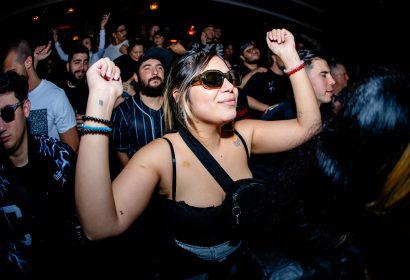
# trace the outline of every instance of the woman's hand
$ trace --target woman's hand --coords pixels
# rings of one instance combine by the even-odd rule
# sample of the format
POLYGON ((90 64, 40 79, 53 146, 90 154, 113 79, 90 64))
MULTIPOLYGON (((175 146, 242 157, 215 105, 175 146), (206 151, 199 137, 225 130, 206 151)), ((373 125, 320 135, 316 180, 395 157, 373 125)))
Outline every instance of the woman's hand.
POLYGON ((273 29, 267 32, 266 37, 266 41, 269 48, 272 52, 276 54, 282 59, 285 64, 287 68, 293 67, 293 66, 298 64, 300 60, 296 50, 294 35, 285 29, 273 29))
POLYGON ((87 74, 87 80, 89 88, 90 95, 96 95, 103 99, 110 98, 115 99, 122 94, 122 83, 120 75, 120 70, 115 64, 115 63, 108 58, 102 58, 95 63, 88 69, 87 74))

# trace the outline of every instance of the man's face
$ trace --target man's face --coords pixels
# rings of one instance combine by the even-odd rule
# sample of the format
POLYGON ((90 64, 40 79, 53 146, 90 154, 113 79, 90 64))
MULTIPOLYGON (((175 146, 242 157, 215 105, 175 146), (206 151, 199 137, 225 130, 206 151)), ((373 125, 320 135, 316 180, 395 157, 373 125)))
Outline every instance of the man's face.
POLYGON ((347 73, 346 69, 343 65, 339 64, 337 64, 337 67, 333 69, 331 73, 336 83, 334 86, 334 93, 335 95, 339 95, 342 89, 346 87, 348 84, 349 77, 347 73))
POLYGON ((208 43, 212 42, 215 36, 215 32, 214 27, 210 26, 208 27, 206 27, 203 32, 206 34, 206 39, 208 43))
POLYGON ((244 62, 249 63, 251 64, 256 63, 260 60, 260 50, 254 45, 252 44, 247 47, 247 48, 243 50, 241 57, 244 61, 244 62))
POLYGON ((330 75, 330 70, 328 64, 326 60, 320 59, 313 60, 310 68, 307 72, 312 85, 319 105, 325 103, 329 103, 332 101, 333 91, 333 86, 335 82, 331 74, 330 75))
POLYGON ((121 43, 127 39, 127 33, 128 31, 125 25, 119 25, 115 33, 114 34, 115 39, 118 44, 121 43))
POLYGON ((151 96, 157 96, 162 95, 162 91, 164 82, 165 74, 165 70, 162 64, 159 60, 155 59, 148 59, 141 64, 139 68, 139 81, 141 85, 142 91, 145 94, 151 96), (151 91, 154 94, 150 94, 151 91))
POLYGON ((78 81, 85 81, 86 77, 86 71, 88 70, 89 64, 89 59, 88 54, 82 53, 78 53, 73 55, 73 59, 68 63, 67 64, 67 69, 70 74, 70 80, 74 79, 78 81))
MULTIPOLYGON (((23 141, 23 137, 26 130, 26 117, 28 117, 30 109, 30 101, 26 100, 22 105, 15 106, 14 115, 14 119, 8 122, 7 122, 0 116, 0 144, 2 149, 8 154, 13 154, 20 149, 23 141)), ((0 106, 1 114, 4 114, 3 110, 5 106, 18 104, 19 100, 13 95, 15 94, 11 92, 9 93, 4 93, 0 94, 0 106)))

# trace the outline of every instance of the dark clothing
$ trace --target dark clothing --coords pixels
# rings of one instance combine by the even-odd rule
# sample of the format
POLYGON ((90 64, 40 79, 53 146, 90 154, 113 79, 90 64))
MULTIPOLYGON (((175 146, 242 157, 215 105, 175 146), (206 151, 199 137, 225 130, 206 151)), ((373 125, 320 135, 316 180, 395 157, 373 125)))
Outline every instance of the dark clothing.
POLYGON ((65 92, 70 102, 70 103, 74 110, 76 114, 80 114, 85 115, 88 100, 89 92, 88 84, 86 83, 82 83, 81 85, 77 85, 73 87, 68 85, 67 81, 62 82, 60 86, 65 92))
POLYGON ((112 148, 117 151, 128 153, 129 158, 141 148, 153 140, 162 136, 164 132, 163 109, 154 110, 145 105, 142 101, 139 94, 135 94, 135 95, 127 99, 115 108, 112 119, 113 123, 112 144, 112 148))
POLYGON ((341 189, 336 188, 331 185, 331 178, 327 178, 315 168, 316 160, 310 151, 313 147, 309 142, 299 148, 289 152, 289 161, 286 161, 278 174, 267 179, 267 184, 272 186, 273 209, 270 213, 271 228, 260 234, 259 239, 253 241, 251 245, 252 251, 263 267, 266 279, 312 280, 321 279, 365 280, 365 259, 355 228, 356 221, 361 218, 356 214, 361 212, 353 202, 354 198, 350 197, 341 189))
POLYGON ((410 222, 409 218, 410 210, 410 197, 409 195, 388 212, 382 213, 365 212, 366 214, 359 224, 359 232, 360 240, 363 245, 366 257, 368 274, 372 280, 399 279, 410 279, 410 273, 409 269, 410 259, 408 255, 410 251, 410 222))
MULTIPOLYGON (((275 176, 279 171, 288 157, 288 151, 283 152, 263 154, 252 154, 250 158, 250 167, 254 177, 260 179, 265 180, 269 177, 275 176)), ((293 99, 287 99, 281 103, 276 106, 271 108, 266 113, 262 115, 261 119, 266 121, 281 120, 285 120, 292 119, 296 118, 296 107, 295 103, 293 99)))
MULTIPOLYGON (((164 244, 162 248, 168 248, 162 257, 164 261, 160 266, 160 279, 183 279, 195 276, 207 277, 205 279, 249 279, 250 274, 254 276, 256 272, 251 272, 251 263, 250 256, 247 252, 246 243, 240 240, 239 236, 234 231, 234 227, 228 221, 227 215, 232 216, 225 209, 224 204, 216 206, 203 208, 191 206, 182 201, 176 201, 175 197, 177 191, 177 187, 174 180, 173 187, 173 200, 157 197, 158 208, 162 215, 163 222, 166 226, 164 231, 165 235, 162 240, 164 244)), ((176 162, 172 143, 168 142, 170 146, 172 158, 172 163, 176 162)), ((173 174, 176 174, 176 165, 173 164, 173 174)))
POLYGON ((166 199, 161 199, 165 214, 172 223, 173 235, 176 239, 185 243, 194 244, 198 246, 211 246, 225 242, 231 239, 232 236, 231 227, 223 216, 224 210, 221 205, 218 206, 202 208, 191 206, 182 201, 174 201, 166 199))
MULTIPOLYGON (((269 177, 275 177, 280 170, 288 159, 290 151, 286 151, 284 152, 275 153, 267 154, 252 154, 250 160, 250 164, 252 172, 255 177, 260 179, 265 180, 269 177)), ((261 117, 262 120, 270 121, 281 120, 286 120, 293 119, 297 118, 297 114, 295 101, 292 97, 271 108, 264 114, 261 117)), ((328 104, 322 104, 320 107, 322 123, 326 123, 334 117, 332 113, 328 104)), ((294 150, 299 148, 297 146, 294 150)))
POLYGON ((250 114, 250 110, 248 104, 247 98, 245 92, 240 88, 238 88, 239 93, 238 91, 237 108, 236 106, 237 114, 235 119, 236 121, 238 120, 251 118, 250 114))
POLYGON ((237 64, 232 65, 232 69, 236 71, 243 77, 252 70, 248 68, 248 67, 243 64, 243 61, 239 60, 237 64))
POLYGON ((214 51, 219 55, 222 57, 224 56, 224 48, 223 44, 217 43, 208 43, 204 45, 201 43, 194 43, 191 48, 200 49, 211 51, 214 51))
POLYGON ((294 99, 292 98, 293 99, 288 99, 279 104, 278 105, 271 108, 264 114, 261 117, 262 120, 284 120, 293 119, 297 117, 296 112, 296 105, 294 99))
POLYGON ((133 60, 128 54, 123 54, 114 60, 114 63, 120 68, 121 72, 121 78, 123 82, 128 81, 138 70, 139 65, 138 61, 133 60))
POLYGON ((76 156, 73 150, 67 145, 47 136, 29 136, 28 148, 29 152, 29 162, 23 167, 15 167, 3 151, 0 157, 0 272, 3 278, 7 274, 11 278, 46 279, 63 274, 70 275, 80 262, 80 248, 85 244, 86 240, 76 215, 74 196, 74 176, 76 156))
MULTIPOLYGON (((262 103, 266 104, 270 106, 281 102, 285 100, 291 95, 291 86, 289 78, 285 75, 278 75, 274 73, 270 68, 267 72, 263 73, 255 73, 248 81, 245 85, 243 90, 245 91, 247 95, 252 97, 262 103)), ((251 117, 255 119, 259 119, 263 113, 259 111, 251 110, 251 117)))

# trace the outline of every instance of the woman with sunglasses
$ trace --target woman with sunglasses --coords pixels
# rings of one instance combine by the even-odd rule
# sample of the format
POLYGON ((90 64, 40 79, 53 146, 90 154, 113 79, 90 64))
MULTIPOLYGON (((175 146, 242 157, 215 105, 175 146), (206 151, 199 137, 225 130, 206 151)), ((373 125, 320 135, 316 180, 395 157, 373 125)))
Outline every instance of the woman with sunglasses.
POLYGON ((181 137, 182 133, 190 135, 204 146, 234 181, 252 178, 248 163, 248 151, 254 153, 271 153, 292 149, 312 137, 320 128, 320 114, 313 90, 296 50, 293 34, 284 29, 274 29, 266 33, 267 46, 282 59, 289 71, 298 110, 298 119, 267 122, 249 119, 233 122, 236 116, 236 104, 240 79, 228 68, 223 58, 212 52, 192 49, 174 62, 168 75, 164 96, 164 115, 167 128, 178 130, 164 136, 170 143, 161 138, 153 141, 138 151, 119 175, 111 182, 108 159, 109 151, 110 116, 116 99, 122 92, 119 69, 108 59, 100 60, 87 71, 90 93, 79 153, 76 177, 76 199, 79 216, 87 236, 92 240, 101 239, 121 234, 142 214, 155 194, 161 215, 154 223, 167 225, 167 231, 172 250, 158 248, 165 259, 160 265, 160 277, 179 279, 194 277, 198 279, 230 279, 235 275, 254 280, 257 275, 251 275, 242 271, 238 261, 243 254, 243 243, 231 230, 223 215, 222 208, 226 193, 193 153, 181 137))

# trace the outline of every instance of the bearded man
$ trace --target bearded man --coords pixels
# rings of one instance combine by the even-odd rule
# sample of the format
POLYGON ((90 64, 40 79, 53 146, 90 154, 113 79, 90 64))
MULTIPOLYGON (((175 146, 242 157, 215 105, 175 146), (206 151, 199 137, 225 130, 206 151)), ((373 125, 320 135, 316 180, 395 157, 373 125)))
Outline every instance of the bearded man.
POLYGON ((120 164, 124 167, 135 152, 151 141, 159 137, 162 137, 164 133, 164 126, 162 104, 163 106, 163 91, 167 69, 173 60, 173 56, 171 52, 165 49, 153 47, 146 51, 144 55, 140 58, 136 73, 138 81, 138 87, 139 92, 118 105, 113 112, 112 120, 113 124, 112 143, 111 147, 115 151, 120 164))

